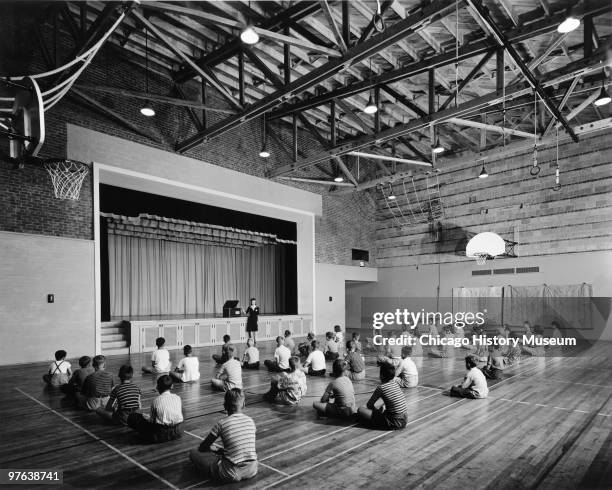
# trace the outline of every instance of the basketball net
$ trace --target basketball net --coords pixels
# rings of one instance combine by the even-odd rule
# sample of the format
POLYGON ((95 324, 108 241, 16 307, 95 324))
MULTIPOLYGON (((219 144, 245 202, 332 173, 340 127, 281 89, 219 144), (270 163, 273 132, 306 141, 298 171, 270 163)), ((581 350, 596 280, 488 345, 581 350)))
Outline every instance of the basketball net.
POLYGON ((474 257, 478 265, 483 265, 486 263, 488 256, 488 254, 484 253, 478 253, 480 254, 475 254, 475 256, 474 257))
POLYGON ((88 173, 88 166, 82 163, 65 159, 67 160, 56 160, 45 162, 44 166, 51 178, 54 190, 55 197, 59 199, 66 199, 75 200, 79 199, 81 188, 84 180, 88 173))

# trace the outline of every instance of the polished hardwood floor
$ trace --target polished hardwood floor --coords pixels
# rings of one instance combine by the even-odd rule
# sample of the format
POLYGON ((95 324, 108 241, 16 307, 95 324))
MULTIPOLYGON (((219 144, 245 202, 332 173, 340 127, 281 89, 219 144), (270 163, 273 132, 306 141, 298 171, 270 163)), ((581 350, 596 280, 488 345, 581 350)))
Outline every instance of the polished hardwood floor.
MULTIPOLYGON (((246 413, 257 422, 258 477, 225 488, 534 488, 612 488, 612 343, 602 342, 578 350, 574 357, 525 358, 505 372, 503 380, 492 384, 488 400, 464 400, 447 397, 442 391, 463 378, 464 365, 459 348, 455 359, 419 359, 420 387, 404 390, 410 411, 407 429, 395 432, 370 430, 352 423, 316 417, 311 404, 319 398, 330 378, 308 378, 308 395, 297 408, 272 406, 260 398, 270 383, 266 370, 243 372, 247 399, 246 413)), ((63 407, 61 394, 44 388, 41 378, 47 364, 32 364, 0 368, 0 420, 0 468, 63 468, 65 488, 202 489, 213 485, 196 472, 186 456, 222 414, 222 394, 212 391, 208 382, 214 370, 210 347, 196 350, 201 362, 202 379, 196 384, 174 385, 184 404, 186 433, 181 440, 159 445, 142 444, 129 429, 105 424, 97 415, 63 407)), ((142 388, 144 409, 155 395, 153 376, 138 373, 143 363, 149 364, 149 354, 108 357, 109 369, 115 374, 122 363, 130 362, 136 370, 135 382, 142 388)), ((358 403, 363 405, 376 385, 377 371, 373 357, 368 358, 367 380, 355 383, 358 403)), ((271 356, 272 345, 259 345, 264 358, 271 356)), ((175 365, 181 357, 180 350, 170 353, 175 365)))

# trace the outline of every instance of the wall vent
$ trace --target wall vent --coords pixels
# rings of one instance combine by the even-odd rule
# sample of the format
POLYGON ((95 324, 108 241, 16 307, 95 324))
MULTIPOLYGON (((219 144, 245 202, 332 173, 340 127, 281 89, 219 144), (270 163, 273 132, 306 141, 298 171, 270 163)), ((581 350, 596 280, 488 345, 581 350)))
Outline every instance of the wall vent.
POLYGON ((517 274, 524 273, 535 273, 539 272, 539 266, 534 266, 536 267, 526 267, 516 268, 516 272, 517 274))
POLYGON ((492 271, 490 270, 473 270, 472 272, 472 276, 478 276, 491 275, 492 271))
POLYGON ((515 273, 515 269, 513 268, 501 268, 499 269, 494 269, 493 272, 494 275, 509 274, 513 274, 515 273))

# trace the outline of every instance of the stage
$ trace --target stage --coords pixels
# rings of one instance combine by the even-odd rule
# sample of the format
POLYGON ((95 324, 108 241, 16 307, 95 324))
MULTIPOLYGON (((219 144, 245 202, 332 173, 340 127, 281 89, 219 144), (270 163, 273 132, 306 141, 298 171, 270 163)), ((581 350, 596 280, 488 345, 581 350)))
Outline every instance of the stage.
MULTIPOLYGON (((165 337, 167 349, 180 349, 186 344, 197 347, 221 345, 225 334, 230 335, 234 345, 245 343, 247 338, 246 325, 247 316, 224 318, 217 315, 208 315, 204 314, 200 316, 188 315, 145 317, 140 316, 127 320, 130 324, 130 353, 136 353, 152 351, 156 348, 154 340, 158 337, 165 337)), ((257 334, 257 340, 273 340, 280 335, 284 335, 285 330, 290 330, 295 337, 303 337, 312 330, 312 315, 259 315, 259 330, 257 334)))

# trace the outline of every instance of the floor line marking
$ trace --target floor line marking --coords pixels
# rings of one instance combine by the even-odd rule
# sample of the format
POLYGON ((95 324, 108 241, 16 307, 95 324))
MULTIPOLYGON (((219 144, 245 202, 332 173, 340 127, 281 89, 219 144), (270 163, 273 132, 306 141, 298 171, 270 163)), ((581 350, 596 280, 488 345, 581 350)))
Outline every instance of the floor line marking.
POLYGON ((612 389, 612 385, 605 385, 593 384, 577 382, 560 380, 555 378, 546 378, 547 381, 551 381, 568 384, 573 384, 586 386, 599 387, 607 388, 612 389))
POLYGON ((82 426, 30 395, 19 388, 13 388, 31 400, 53 413, 91 437, 127 460, 169 487, 175 490, 179 490, 179 488, 148 468, 131 457, 82 426))
MULTIPOLYGON (((389 431, 383 431, 383 432, 350 448, 342 451, 318 463, 312 465, 300 471, 268 485, 263 488, 265 489, 271 488, 288 480, 312 470, 313 469, 336 459, 341 456, 362 446, 389 435, 389 431)), ((465 399, 459 399, 459 400, 407 423, 406 427, 420 421, 441 411, 449 408, 465 401, 465 399)))
MULTIPOLYGON (((310 444, 324 438, 360 425, 358 423, 354 423, 347 426, 342 427, 331 432, 327 432, 321 435, 303 442, 299 444, 291 446, 291 447, 277 452, 260 459, 260 461, 264 461, 306 445, 310 444)), ((434 396, 438 395, 440 393, 435 393, 426 397, 420 398, 407 403, 407 405, 410 405, 434 396)))

